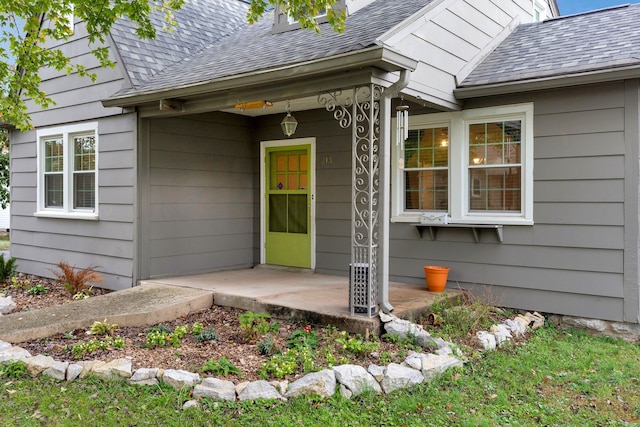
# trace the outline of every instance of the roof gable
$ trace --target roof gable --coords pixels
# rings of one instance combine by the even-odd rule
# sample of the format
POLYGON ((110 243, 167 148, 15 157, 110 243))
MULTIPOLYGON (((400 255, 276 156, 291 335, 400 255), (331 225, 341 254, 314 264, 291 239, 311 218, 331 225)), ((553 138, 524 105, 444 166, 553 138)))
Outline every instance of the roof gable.
POLYGON ((514 83, 540 79, 559 78, 582 73, 611 70, 623 67, 640 65, 640 5, 626 5, 619 7, 552 19, 539 23, 522 25, 518 28, 465 78, 460 87, 464 88, 478 86, 514 83))

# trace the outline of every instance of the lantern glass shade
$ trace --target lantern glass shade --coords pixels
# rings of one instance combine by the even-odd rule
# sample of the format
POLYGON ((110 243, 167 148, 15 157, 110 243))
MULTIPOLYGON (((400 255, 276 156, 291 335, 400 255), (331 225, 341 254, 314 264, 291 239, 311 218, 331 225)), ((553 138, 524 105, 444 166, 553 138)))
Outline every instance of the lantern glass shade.
POLYGON ((284 119, 282 120, 281 125, 282 130, 285 135, 289 137, 295 133, 298 123, 296 119, 288 112, 284 119))

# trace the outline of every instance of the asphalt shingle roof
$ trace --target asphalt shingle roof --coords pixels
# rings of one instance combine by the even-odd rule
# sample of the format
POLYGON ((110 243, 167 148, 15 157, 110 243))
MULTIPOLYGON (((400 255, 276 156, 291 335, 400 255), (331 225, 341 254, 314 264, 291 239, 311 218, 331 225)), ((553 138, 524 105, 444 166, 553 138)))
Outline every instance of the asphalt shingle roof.
POLYGON ((515 82, 525 80, 553 77, 597 70, 602 70, 640 64, 640 4, 636 4, 548 20, 540 23, 521 25, 486 58, 461 82, 460 87, 467 87, 515 82))
MULTIPOLYGON (((376 45, 376 40, 387 31, 427 5, 434 0, 405 0, 399 1, 377 0, 348 17, 346 29, 343 33, 337 33, 332 30, 328 23, 320 24, 320 34, 307 30, 295 30, 272 34, 272 18, 266 17, 254 25, 246 25, 229 36, 211 44, 208 48, 193 55, 185 56, 184 60, 168 66, 161 71, 143 81, 138 82, 135 88, 120 90, 115 97, 156 91, 205 83, 219 78, 264 70, 314 60, 326 58, 345 53, 357 51, 376 45)), ((226 0, 217 2, 222 5, 226 0)))
MULTIPOLYGON (((118 20, 112 28, 111 34, 134 87, 138 86, 144 81, 168 66, 202 50, 206 47, 230 34, 241 26, 246 25, 246 15, 248 7, 245 1, 235 0, 188 0, 180 10, 174 12, 174 17, 178 25, 172 32, 164 31, 158 31, 155 40, 140 40, 135 33, 135 25, 127 19, 118 20)), ((161 28, 164 23, 164 15, 156 11, 151 17, 156 28, 161 28)))

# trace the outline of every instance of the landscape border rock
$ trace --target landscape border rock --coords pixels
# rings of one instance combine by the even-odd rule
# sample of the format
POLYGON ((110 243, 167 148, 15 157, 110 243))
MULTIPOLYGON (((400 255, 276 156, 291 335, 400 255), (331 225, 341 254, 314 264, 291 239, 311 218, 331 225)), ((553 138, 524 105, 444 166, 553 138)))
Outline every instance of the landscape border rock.
MULTIPOLYGON (((350 398, 366 392, 384 393, 388 394, 400 389, 411 387, 432 379, 450 368, 464 366, 464 361, 454 345, 439 338, 434 338, 420 326, 398 318, 392 315, 380 314, 387 332, 405 337, 409 333, 420 337, 424 347, 438 349, 435 353, 410 352, 402 364, 392 363, 386 366, 371 365, 366 369, 358 365, 342 365, 307 374, 290 384, 286 381, 264 381, 242 382, 236 385, 231 381, 208 377, 202 379, 199 374, 181 370, 165 370, 154 368, 140 368, 132 372, 131 361, 127 359, 116 359, 110 362, 98 361, 84 361, 76 363, 61 362, 44 355, 33 356, 22 348, 0 341, 0 364, 6 364, 12 361, 24 361, 31 376, 44 375, 58 381, 73 381, 84 378, 91 373, 105 380, 124 378, 131 385, 155 385, 162 382, 179 390, 190 389, 194 399, 209 398, 221 401, 240 401, 262 399, 273 399, 285 401, 290 397, 316 395, 326 398, 332 396, 337 388, 343 397, 350 398), (393 324, 386 329, 388 323, 393 324)), ((512 334, 519 338, 528 329, 536 329, 544 324, 544 317, 537 313, 527 313, 493 327, 491 332, 481 331, 476 335, 487 351, 512 340, 512 334)), ((190 400, 184 404, 183 409, 199 407, 198 400, 190 400)))

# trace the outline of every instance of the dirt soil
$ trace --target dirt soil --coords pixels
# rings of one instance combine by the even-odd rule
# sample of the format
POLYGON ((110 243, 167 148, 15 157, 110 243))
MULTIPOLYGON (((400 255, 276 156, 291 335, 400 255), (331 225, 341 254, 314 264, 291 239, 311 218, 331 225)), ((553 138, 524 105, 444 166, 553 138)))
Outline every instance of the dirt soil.
MULTIPOLYGON (((71 353, 71 348, 81 342, 87 342, 96 336, 87 335, 88 330, 80 329, 47 338, 19 344, 33 354, 44 354, 61 361, 96 360, 109 361, 118 358, 131 358, 133 369, 144 368, 182 369, 197 373, 209 361, 225 357, 242 372, 241 376, 230 374, 227 378, 233 381, 261 379, 257 370, 272 356, 261 354, 258 343, 265 338, 249 339, 240 326, 238 317, 244 311, 218 306, 207 309, 164 324, 172 330, 177 326, 186 325, 190 330, 195 322, 201 322, 205 329, 212 328, 219 335, 219 340, 198 343, 193 334, 187 334, 176 347, 172 346, 149 348, 145 346, 149 327, 118 327, 113 334, 123 338, 125 342, 124 349, 97 350, 78 359, 71 353)), ((344 350, 343 345, 335 340, 341 337, 340 332, 334 329, 293 323, 273 319, 280 325, 272 335, 274 349, 286 350, 287 336, 296 331, 312 331, 316 333, 319 341, 317 363, 322 365, 326 360, 322 355, 328 351, 337 361, 333 364, 353 363, 365 366, 371 363, 384 364, 394 361, 400 362, 408 350, 382 340, 378 349, 366 355, 355 355, 344 350)), ((17 305, 16 311, 32 310, 73 301, 72 297, 59 282, 33 277, 0 284, 0 293, 12 296, 17 305), (36 287, 46 287, 47 293, 38 294, 34 291, 36 287)), ((296 373, 287 377, 290 382, 305 374, 301 367, 296 373)), ((93 295, 109 292, 93 288, 93 295)), ((222 375, 204 374, 219 377, 222 375)))

